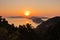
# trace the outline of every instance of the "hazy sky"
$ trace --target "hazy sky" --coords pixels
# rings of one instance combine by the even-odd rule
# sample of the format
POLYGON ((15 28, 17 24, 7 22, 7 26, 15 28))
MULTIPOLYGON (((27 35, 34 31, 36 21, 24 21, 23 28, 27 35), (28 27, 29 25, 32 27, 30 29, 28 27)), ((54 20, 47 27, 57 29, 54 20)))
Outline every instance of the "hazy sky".
POLYGON ((22 15, 23 16, 24 15, 24 11, 27 10, 29 10, 31 14, 30 16, 58 16, 59 15, 60 17, 60 0, 0 0, 0 15, 5 16, 21 16, 22 15))

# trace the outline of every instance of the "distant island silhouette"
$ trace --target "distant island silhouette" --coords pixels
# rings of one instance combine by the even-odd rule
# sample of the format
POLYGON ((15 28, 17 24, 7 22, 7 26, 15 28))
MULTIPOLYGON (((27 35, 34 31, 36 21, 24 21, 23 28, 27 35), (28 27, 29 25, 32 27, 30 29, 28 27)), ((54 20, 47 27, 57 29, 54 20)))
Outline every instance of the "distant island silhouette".
POLYGON ((29 19, 38 24, 43 22, 42 18, 38 17, 33 17, 35 16, 29 18, 29 19))
MULTIPOLYGON (((1 15, 0 17, 0 40, 60 40, 60 16, 58 16, 51 18, 46 21, 43 21, 41 24, 36 27, 38 28, 32 28, 31 24, 27 23, 26 25, 19 25, 19 28, 15 27, 14 24, 9 24, 7 20, 4 18, 3 19, 1 15)), ((38 20, 39 20, 39 19, 38 18, 38 20)))
POLYGON ((22 16, 10 16, 7 18, 25 18, 22 16))

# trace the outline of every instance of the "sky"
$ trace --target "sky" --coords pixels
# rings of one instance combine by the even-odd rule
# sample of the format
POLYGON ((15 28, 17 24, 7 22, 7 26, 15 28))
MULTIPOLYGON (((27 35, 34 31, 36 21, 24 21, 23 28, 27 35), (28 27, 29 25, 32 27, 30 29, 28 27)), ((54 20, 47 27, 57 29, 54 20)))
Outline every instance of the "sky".
POLYGON ((30 11, 31 14, 29 15, 32 16, 49 16, 47 17, 56 16, 60 16, 60 0, 0 0, 0 15, 3 16, 24 16, 24 11, 26 10, 30 11))

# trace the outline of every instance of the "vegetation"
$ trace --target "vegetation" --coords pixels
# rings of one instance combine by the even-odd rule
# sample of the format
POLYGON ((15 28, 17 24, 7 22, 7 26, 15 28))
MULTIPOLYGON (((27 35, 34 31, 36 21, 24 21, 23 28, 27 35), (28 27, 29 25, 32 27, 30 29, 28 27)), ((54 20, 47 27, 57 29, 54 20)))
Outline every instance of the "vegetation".
POLYGON ((8 20, 7 22, 5 18, 2 18, 2 16, 0 16, 0 40, 60 40, 60 17, 56 17, 49 19, 41 24, 42 25, 38 25, 36 29, 32 29, 31 26, 32 28, 31 24, 21 25, 19 25, 19 28, 15 27, 13 23, 12 25, 8 23, 8 20))

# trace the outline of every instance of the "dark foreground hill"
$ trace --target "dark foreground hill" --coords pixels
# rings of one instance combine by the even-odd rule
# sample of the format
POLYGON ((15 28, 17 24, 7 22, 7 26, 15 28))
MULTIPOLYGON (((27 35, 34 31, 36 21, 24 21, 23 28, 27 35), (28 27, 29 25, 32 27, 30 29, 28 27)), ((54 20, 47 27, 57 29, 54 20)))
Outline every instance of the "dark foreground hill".
POLYGON ((36 31, 39 36, 40 34, 41 39, 42 39, 45 40, 43 39, 48 40, 59 40, 60 38, 59 39, 60 35, 60 17, 58 15, 57 17, 51 18, 41 24, 37 26, 36 31))
POLYGON ((21 25, 19 25, 19 28, 15 27, 14 24, 9 24, 7 20, 6 22, 6 19, 1 17, 0 15, 0 40, 60 40, 60 17, 56 17, 49 19, 48 20, 44 22, 40 25, 38 25, 36 29, 37 30, 33 29, 32 28, 31 24, 21 25))

